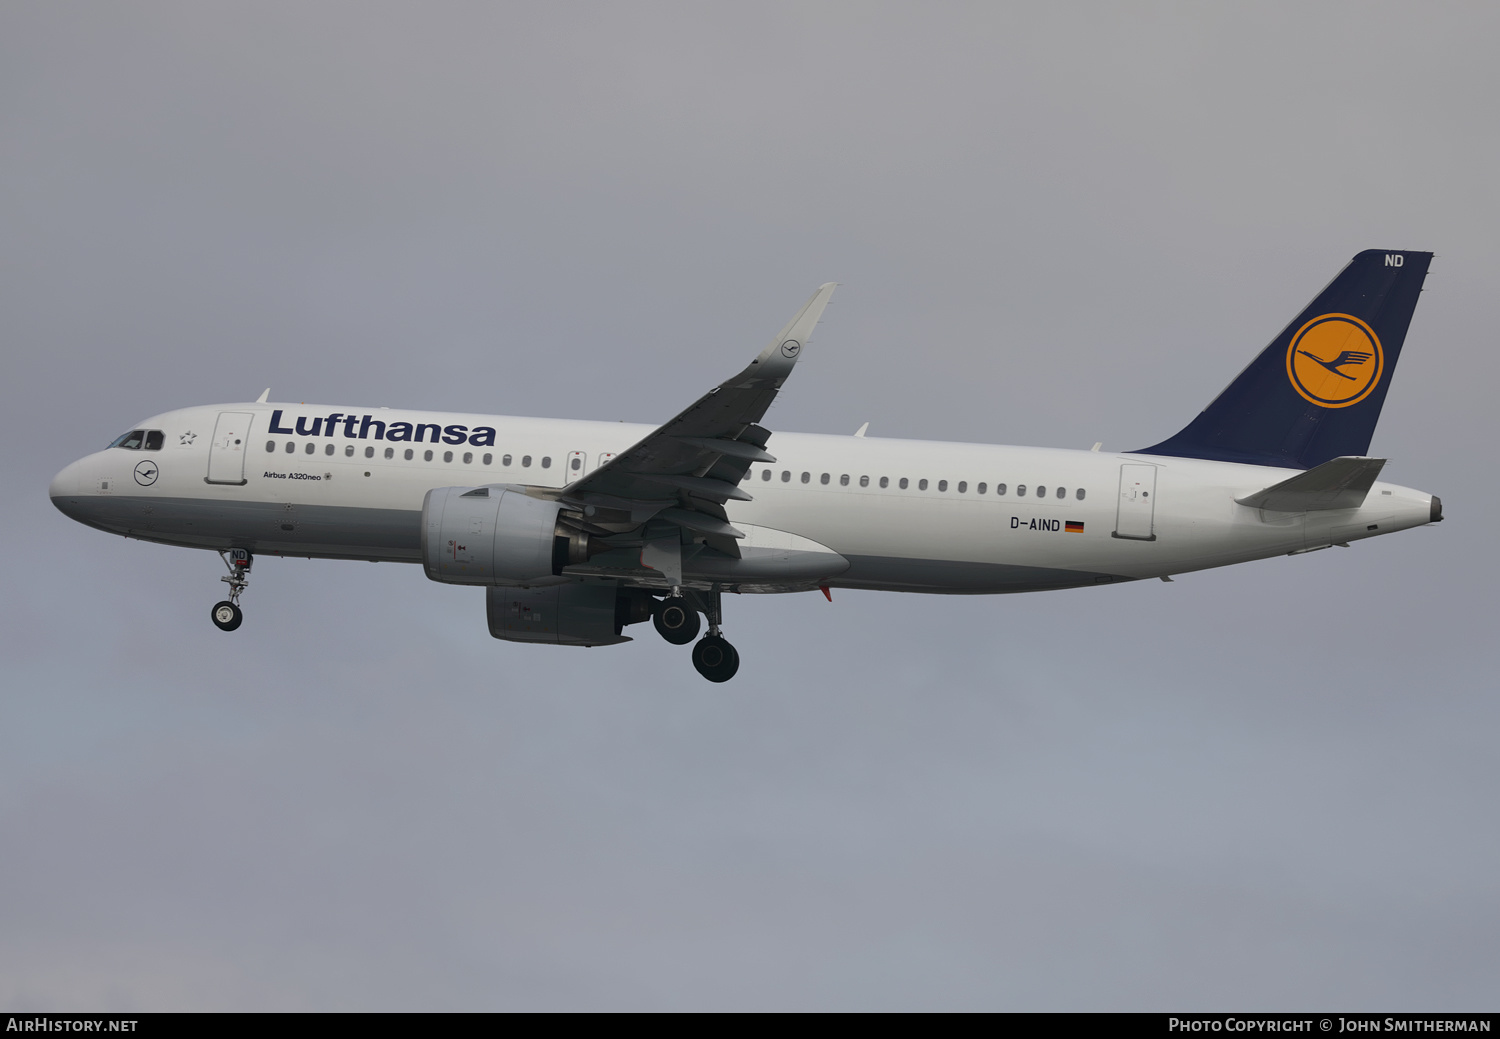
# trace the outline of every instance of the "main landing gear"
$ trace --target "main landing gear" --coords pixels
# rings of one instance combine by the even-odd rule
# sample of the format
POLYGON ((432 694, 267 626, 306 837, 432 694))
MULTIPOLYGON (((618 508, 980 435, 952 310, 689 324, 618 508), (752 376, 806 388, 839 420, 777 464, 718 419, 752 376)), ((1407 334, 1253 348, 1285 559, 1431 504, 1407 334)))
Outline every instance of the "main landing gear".
POLYGON ((692 653, 693 666, 705 678, 714 683, 726 682, 736 674, 740 662, 737 650, 720 634, 721 612, 720 592, 716 587, 712 592, 705 594, 689 591, 685 596, 680 589, 674 589, 673 594, 657 603, 653 611, 654 626, 665 640, 675 645, 685 645, 697 637, 701 627, 699 612, 706 613, 709 621, 709 633, 695 644, 692 653))
POLYGON ((243 622, 243 613, 237 602, 248 585, 248 576, 253 560, 251 553, 243 549, 231 549, 227 555, 223 552, 219 553, 230 573, 220 579, 230 586, 229 598, 215 604, 211 611, 211 619, 218 628, 225 631, 235 631, 243 622))

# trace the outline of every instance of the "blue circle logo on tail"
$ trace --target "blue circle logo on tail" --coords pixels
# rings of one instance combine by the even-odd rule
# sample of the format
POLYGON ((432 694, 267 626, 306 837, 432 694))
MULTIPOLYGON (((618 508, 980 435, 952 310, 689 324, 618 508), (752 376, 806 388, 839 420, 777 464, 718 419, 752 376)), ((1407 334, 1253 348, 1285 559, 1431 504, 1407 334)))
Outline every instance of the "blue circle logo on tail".
POLYGON ((1287 374, 1294 389, 1306 400, 1325 408, 1340 408, 1353 405, 1365 400, 1379 383, 1383 373, 1384 357, 1379 338, 1366 323, 1351 315, 1332 313, 1317 317, 1304 324, 1292 337, 1286 357, 1287 374))

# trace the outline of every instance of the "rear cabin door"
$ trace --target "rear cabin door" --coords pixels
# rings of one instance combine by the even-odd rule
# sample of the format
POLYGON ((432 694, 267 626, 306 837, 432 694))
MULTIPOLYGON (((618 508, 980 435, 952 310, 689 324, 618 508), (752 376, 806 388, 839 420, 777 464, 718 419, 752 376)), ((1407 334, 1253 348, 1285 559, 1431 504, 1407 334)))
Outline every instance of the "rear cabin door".
POLYGON ((1154 518, 1156 465, 1124 464, 1121 468, 1116 528, 1112 535, 1117 538, 1154 541, 1154 518))
POLYGON ((247 482, 244 473, 246 451, 253 414, 237 412, 224 412, 219 414, 210 448, 206 483, 242 485, 247 482))

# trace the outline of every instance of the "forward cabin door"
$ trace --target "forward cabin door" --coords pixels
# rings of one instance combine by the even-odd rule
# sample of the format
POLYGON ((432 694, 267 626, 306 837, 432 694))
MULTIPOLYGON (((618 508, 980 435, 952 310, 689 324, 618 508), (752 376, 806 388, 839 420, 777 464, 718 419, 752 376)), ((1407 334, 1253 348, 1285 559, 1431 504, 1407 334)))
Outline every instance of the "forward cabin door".
POLYGON ((1125 464, 1121 466, 1116 528, 1112 535, 1116 538, 1155 541, 1154 526, 1155 488, 1157 467, 1153 465, 1125 464))
POLYGON ((207 482, 213 484, 243 485, 247 482, 244 473, 246 452, 253 415, 249 413, 235 412, 224 412, 219 414, 213 438, 210 445, 207 482))

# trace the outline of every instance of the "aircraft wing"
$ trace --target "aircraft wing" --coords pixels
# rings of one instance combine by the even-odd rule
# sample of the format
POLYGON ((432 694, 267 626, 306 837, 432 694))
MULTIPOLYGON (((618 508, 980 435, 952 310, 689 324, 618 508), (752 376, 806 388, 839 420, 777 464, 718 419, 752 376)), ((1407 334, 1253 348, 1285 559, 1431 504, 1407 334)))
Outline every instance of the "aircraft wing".
POLYGON ((772 433, 758 424, 801 356, 837 284, 822 285, 774 339, 742 372, 712 389, 653 433, 562 490, 560 499, 584 507, 585 515, 630 513, 632 524, 654 517, 709 536, 710 546, 739 556, 733 540, 744 535, 729 524, 723 505, 728 500, 751 500, 752 496, 739 486, 751 463, 776 461, 764 448, 772 433))

